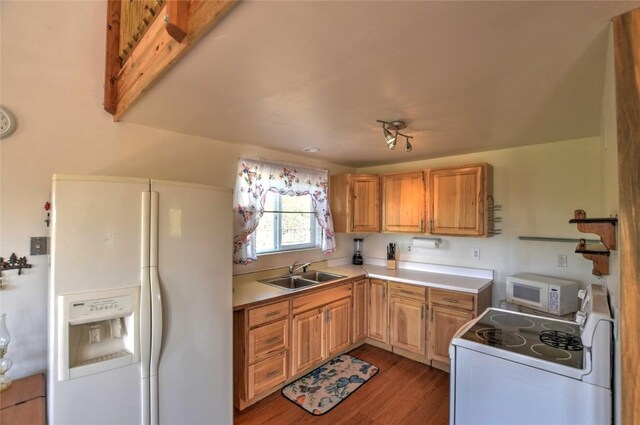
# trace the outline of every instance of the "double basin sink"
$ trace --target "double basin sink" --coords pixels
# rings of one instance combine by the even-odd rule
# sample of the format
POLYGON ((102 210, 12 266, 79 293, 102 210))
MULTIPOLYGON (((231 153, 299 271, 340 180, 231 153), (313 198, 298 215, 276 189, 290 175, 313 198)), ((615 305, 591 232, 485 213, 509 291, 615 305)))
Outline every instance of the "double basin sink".
POLYGON ((295 290, 313 286, 341 279, 346 276, 326 272, 316 271, 309 271, 301 274, 288 275, 281 277, 263 280, 258 280, 260 282, 280 288, 288 290, 295 290))

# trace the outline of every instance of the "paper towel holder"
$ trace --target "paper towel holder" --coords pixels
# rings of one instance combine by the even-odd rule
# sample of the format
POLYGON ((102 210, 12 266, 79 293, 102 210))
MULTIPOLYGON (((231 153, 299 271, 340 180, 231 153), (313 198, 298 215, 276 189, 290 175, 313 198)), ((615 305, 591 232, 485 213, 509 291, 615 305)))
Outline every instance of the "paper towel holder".
POLYGON ((412 244, 414 247, 427 248, 439 248, 443 241, 440 237, 413 237, 412 240, 412 244))

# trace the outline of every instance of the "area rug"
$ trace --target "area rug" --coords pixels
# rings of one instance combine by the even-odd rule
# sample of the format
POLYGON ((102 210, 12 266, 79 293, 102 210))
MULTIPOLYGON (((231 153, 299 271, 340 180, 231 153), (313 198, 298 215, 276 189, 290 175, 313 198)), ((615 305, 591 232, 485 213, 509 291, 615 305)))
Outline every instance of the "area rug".
POLYGON ((286 386, 281 391, 282 395, 312 414, 318 416, 325 414, 345 399, 372 377, 379 371, 378 367, 352 356, 344 354, 334 358, 325 364, 286 386))

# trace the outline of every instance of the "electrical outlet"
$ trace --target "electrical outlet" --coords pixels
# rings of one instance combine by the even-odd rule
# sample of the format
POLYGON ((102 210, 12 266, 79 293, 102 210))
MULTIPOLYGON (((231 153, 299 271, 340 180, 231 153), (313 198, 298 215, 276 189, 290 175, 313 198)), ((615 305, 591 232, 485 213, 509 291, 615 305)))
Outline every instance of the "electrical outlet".
POLYGON ((410 253, 412 252, 412 244, 410 243, 408 244, 407 245, 407 252, 410 253))
POLYGON ((471 258, 475 260, 479 260, 480 258, 480 249, 478 248, 473 248, 472 250, 472 254, 471 258))
POLYGON ((566 268, 567 266, 567 255, 565 254, 558 254, 557 259, 557 266, 566 268))

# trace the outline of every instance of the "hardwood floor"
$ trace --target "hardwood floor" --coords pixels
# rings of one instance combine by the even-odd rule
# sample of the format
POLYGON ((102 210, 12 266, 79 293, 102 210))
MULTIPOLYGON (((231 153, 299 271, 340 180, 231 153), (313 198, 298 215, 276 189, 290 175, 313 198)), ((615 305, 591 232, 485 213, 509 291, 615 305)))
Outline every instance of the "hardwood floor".
POLYGON ((380 370, 377 375, 328 413, 318 417, 311 415, 282 396, 279 391, 241 412, 235 411, 234 423, 238 425, 271 424, 293 424, 297 425, 314 424, 382 424, 386 425, 401 424, 449 424, 449 374, 367 344, 350 352, 349 354, 378 366, 380 370))

